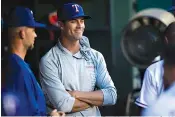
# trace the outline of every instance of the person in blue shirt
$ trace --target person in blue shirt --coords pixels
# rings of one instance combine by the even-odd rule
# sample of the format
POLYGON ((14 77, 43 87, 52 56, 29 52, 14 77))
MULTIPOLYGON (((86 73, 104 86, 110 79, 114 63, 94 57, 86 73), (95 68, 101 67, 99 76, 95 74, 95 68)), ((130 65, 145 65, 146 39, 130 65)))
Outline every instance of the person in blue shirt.
MULTIPOLYGON (((10 53, 8 57, 6 69, 6 72, 4 76, 2 91, 2 97, 1 101, 2 111, 2 115, 5 116, 45 116, 47 115, 46 110, 46 105, 44 96, 42 91, 38 83, 37 82, 35 77, 29 66, 24 60, 27 53, 27 50, 35 48, 34 47, 34 43, 35 39, 37 36, 35 32, 35 28, 38 27, 46 27, 44 26, 46 25, 35 22, 32 11, 30 9, 23 7, 15 7, 10 13, 10 14, 7 21, 8 26, 8 30, 10 53)), ((57 112, 57 110, 53 110, 50 114, 52 116, 56 116, 63 115, 65 114, 61 112, 57 112)))

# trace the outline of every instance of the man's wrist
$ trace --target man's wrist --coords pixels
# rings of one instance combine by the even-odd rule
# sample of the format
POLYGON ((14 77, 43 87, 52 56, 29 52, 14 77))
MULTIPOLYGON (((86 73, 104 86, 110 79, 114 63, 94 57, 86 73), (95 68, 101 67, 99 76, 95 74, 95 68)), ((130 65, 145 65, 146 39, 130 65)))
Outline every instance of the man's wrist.
POLYGON ((81 99, 82 94, 83 93, 79 91, 75 91, 75 98, 79 99, 80 97, 81 99))

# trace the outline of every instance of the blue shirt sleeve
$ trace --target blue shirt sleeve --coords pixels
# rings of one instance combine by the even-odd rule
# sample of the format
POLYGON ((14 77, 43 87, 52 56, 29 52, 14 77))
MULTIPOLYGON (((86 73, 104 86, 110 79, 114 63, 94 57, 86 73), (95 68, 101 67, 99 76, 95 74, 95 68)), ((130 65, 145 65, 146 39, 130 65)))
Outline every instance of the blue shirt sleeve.
POLYGON ((6 115, 21 116, 38 116, 36 115, 42 116, 46 115, 45 110, 44 108, 40 108, 38 103, 37 100, 37 94, 34 92, 39 91, 35 88, 38 86, 35 86, 37 82, 34 81, 36 80, 32 80, 32 76, 28 73, 22 70, 19 72, 15 72, 11 74, 9 74, 5 83, 5 89, 2 96, 3 100, 3 109, 6 115), (11 104, 9 103, 10 101, 11 103, 11 104))
POLYGON ((43 59, 41 59, 39 67, 40 69, 40 78, 42 87, 45 92, 48 96, 49 99, 54 106, 55 107, 59 110, 65 112, 71 112, 72 109, 75 101, 75 98, 70 95, 66 90, 59 77, 58 72, 58 67, 56 66, 57 64, 52 61, 46 61, 43 59))
POLYGON ((117 99, 117 91, 111 78, 109 74, 107 69, 105 60, 102 54, 98 52, 97 53, 97 63, 96 68, 97 66, 96 71, 97 69, 96 75, 97 73, 96 78, 97 76, 96 81, 97 81, 96 83, 97 87, 101 89, 103 93, 103 105, 114 105, 116 103, 117 99))

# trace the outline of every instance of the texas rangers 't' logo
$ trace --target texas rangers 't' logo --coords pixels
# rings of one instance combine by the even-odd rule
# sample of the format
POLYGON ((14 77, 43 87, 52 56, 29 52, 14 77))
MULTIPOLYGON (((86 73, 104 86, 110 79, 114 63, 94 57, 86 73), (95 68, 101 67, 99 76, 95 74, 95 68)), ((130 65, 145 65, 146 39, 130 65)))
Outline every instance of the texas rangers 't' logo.
POLYGON ((74 8, 75 8, 76 12, 79 12, 79 8, 78 10, 79 5, 75 4, 71 6, 74 8))

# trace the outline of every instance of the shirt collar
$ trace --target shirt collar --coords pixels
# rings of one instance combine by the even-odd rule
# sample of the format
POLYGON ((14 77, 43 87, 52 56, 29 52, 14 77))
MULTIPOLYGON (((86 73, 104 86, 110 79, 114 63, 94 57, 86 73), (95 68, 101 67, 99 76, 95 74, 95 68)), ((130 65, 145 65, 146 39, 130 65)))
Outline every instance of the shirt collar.
POLYGON ((60 42, 58 38, 58 46, 61 50, 63 52, 76 58, 85 58, 86 60, 90 59, 89 55, 87 54, 89 50, 90 52, 90 46, 89 41, 87 37, 83 36, 81 40, 80 38, 80 51, 79 51, 75 54, 73 55, 69 50, 62 46, 61 42, 60 42))
POLYGON ((81 50, 80 48, 80 51, 77 52, 78 53, 73 54, 66 48, 63 46, 62 45, 60 41, 58 41, 58 46, 61 50, 63 52, 66 54, 67 54, 74 57, 78 59, 84 58, 84 57, 81 53, 81 52, 80 53, 81 50))

